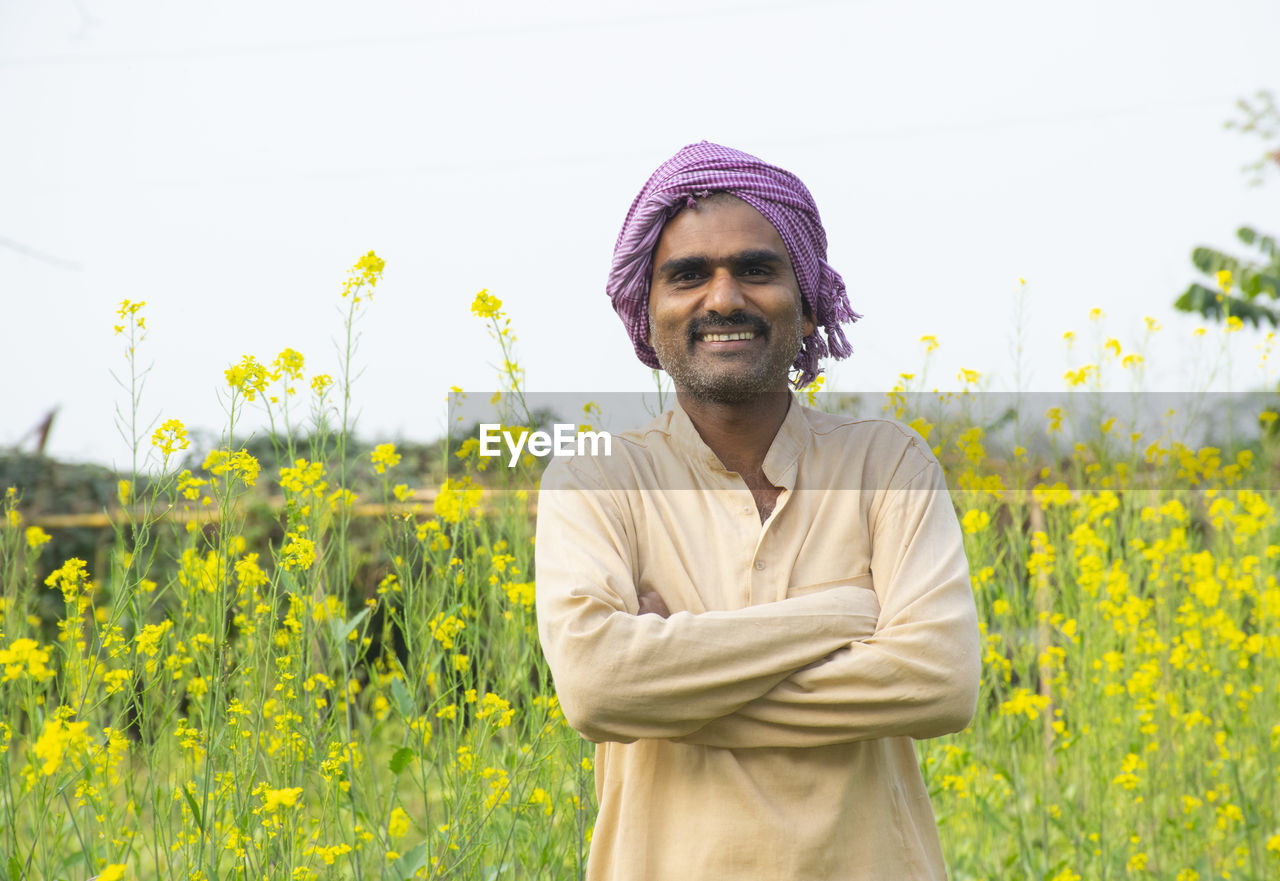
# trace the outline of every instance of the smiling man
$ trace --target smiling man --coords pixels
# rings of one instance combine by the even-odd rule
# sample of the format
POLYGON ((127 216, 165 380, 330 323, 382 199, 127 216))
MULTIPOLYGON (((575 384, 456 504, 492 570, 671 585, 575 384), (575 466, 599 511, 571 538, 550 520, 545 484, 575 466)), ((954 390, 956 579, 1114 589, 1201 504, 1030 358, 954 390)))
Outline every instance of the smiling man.
POLYGON ((735 150, 704 142, 684 148, 655 172, 632 205, 616 246, 608 291, 642 362, 668 371, 677 391, 675 407, 641 430, 616 436, 612 455, 559 460, 546 469, 539 501, 536 572, 540 635, 566 717, 596 748, 598 815, 587 869, 592 881, 719 879, 943 879, 947 875, 912 740, 962 730, 975 710, 979 669, 978 631, 961 537, 939 465, 922 439, 895 421, 834 416, 802 407, 788 388, 817 376, 820 358, 851 353, 841 325, 854 320, 842 280, 825 261, 826 241, 813 197, 796 176, 735 150))

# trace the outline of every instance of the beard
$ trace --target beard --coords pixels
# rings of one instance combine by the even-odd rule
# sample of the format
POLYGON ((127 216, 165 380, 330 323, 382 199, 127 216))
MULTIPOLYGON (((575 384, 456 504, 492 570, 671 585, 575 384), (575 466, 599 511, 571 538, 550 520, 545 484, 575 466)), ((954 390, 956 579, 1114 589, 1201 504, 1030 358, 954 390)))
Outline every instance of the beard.
MULTIPOLYGON (((737 404, 766 393, 775 393, 786 387, 789 372, 803 345, 802 305, 797 303, 795 322, 781 322, 770 327, 762 318, 737 311, 726 317, 705 315, 693 320, 683 333, 660 334, 655 329, 652 334, 652 344, 661 365, 671 378, 677 390, 700 400, 723 404, 737 404), (766 341, 765 351, 754 358, 746 353, 732 359, 698 351, 700 337, 705 333, 730 332, 744 329, 752 330, 766 341)), ((656 328, 651 311, 649 328, 656 328)))

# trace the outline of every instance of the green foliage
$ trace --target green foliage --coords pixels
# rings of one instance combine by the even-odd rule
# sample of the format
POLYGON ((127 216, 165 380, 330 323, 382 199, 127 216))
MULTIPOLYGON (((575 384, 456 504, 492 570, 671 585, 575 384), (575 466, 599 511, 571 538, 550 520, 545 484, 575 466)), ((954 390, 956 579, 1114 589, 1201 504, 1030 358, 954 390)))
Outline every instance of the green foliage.
POLYGON ((1252 228, 1245 227, 1237 230, 1237 236, 1242 243, 1255 249, 1259 255, 1257 260, 1242 259, 1208 247, 1198 247, 1192 251, 1192 261, 1198 270, 1207 276, 1217 276, 1221 273, 1230 273, 1228 290, 1216 289, 1197 282, 1193 283, 1173 305, 1180 310, 1197 313, 1216 321, 1224 321, 1229 314, 1257 327, 1265 321, 1274 327, 1280 324, 1280 311, 1273 303, 1280 295, 1280 251, 1273 237, 1261 234, 1252 228), (1231 285, 1238 289, 1238 294, 1230 293, 1231 285))
POLYGON ((1263 140, 1265 145, 1261 155, 1242 169, 1250 175, 1250 184, 1256 186, 1261 184, 1265 171, 1272 166, 1280 167, 1280 109, 1277 105, 1273 94, 1268 90, 1259 90, 1252 100, 1241 99, 1236 102, 1242 118, 1227 121, 1224 127, 1248 135, 1255 135, 1263 140))

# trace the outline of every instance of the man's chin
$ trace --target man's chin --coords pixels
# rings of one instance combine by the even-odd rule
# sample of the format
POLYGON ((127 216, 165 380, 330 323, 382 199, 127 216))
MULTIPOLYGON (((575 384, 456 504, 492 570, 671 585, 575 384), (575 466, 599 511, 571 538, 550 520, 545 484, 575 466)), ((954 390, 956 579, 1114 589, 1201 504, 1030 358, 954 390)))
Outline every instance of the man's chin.
POLYGON ((672 375, 672 379, 677 391, 696 400, 720 404, 741 404, 777 388, 777 383, 769 383, 758 377, 744 377, 740 374, 729 376, 712 376, 700 375, 672 375))
POLYGON ((692 343, 688 349, 672 349, 662 346, 656 347, 659 359, 678 392, 690 399, 720 404, 741 404, 772 392, 785 392, 788 388, 788 377, 794 354, 783 363, 781 353, 772 351, 760 352, 755 346, 712 351, 692 343))

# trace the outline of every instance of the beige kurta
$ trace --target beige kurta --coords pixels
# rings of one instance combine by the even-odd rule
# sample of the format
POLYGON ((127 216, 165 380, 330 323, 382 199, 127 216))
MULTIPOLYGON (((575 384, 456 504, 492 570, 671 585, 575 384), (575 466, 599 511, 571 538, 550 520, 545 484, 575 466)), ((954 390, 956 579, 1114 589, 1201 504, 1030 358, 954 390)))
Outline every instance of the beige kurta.
POLYGON ((612 456, 557 459, 542 477, 536 544, 536 591, 540 635, 567 720, 597 746, 596 779, 599 808, 587 870, 591 881, 942 879, 947 874, 912 741, 963 729, 975 710, 980 665, 979 636, 962 539, 939 465, 919 436, 893 421, 851 419, 807 409, 794 400, 763 464, 767 477, 784 491, 764 525, 742 478, 724 469, 679 406, 636 433, 614 436, 612 456), (638 615, 638 593, 658 591, 672 615, 638 615))

